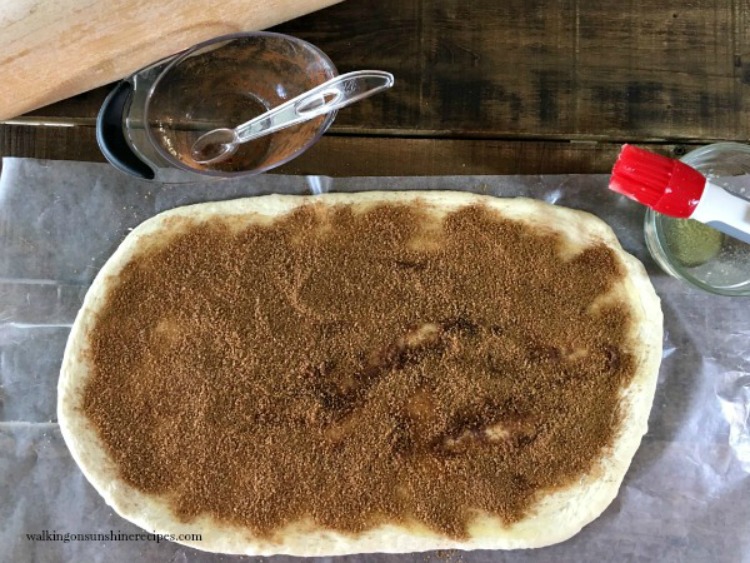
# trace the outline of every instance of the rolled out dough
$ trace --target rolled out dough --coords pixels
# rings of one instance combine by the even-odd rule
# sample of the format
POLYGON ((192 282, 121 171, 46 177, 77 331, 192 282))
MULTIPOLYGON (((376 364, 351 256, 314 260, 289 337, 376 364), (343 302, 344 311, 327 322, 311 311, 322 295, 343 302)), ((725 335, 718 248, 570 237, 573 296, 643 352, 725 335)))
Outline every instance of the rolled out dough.
POLYGON ((150 532, 169 534, 185 531, 202 533, 202 542, 183 542, 205 551, 255 555, 287 554, 305 556, 337 555, 376 552, 411 552, 441 549, 509 549, 542 547, 568 539, 601 514, 617 494, 625 474, 645 432, 654 395, 661 356, 663 318, 659 300, 642 265, 622 249, 611 228, 593 215, 528 199, 504 199, 457 192, 370 192, 353 194, 329 194, 315 197, 273 195, 218 203, 206 203, 174 209, 151 218, 130 233, 95 278, 73 327, 65 352, 58 390, 58 415, 63 435, 76 462, 99 493, 120 515, 150 532), (385 525, 353 537, 317 527, 312 522, 298 522, 284 530, 278 542, 257 539, 245 530, 203 517, 189 523, 181 522, 171 511, 166 500, 146 495, 123 482, 101 439, 82 412, 82 394, 91 372, 86 353, 90 333, 99 309, 104 306, 109 286, 124 266, 157 241, 169 241, 174 218, 186 217, 200 221, 219 221, 231 217, 266 223, 298 207, 311 204, 346 205, 362 208, 387 202, 406 203, 418 201, 439 216, 466 205, 484 204, 504 217, 563 234, 567 251, 575 253, 592 244, 603 243, 613 249, 627 274, 612 294, 630 309, 634 320, 628 346, 637 359, 638 372, 621 395, 623 426, 610 452, 602 459, 600 472, 582 476, 578 483, 544 496, 526 518, 506 528, 497 518, 480 514, 470 526, 470 540, 458 541, 443 537, 422 526, 385 525))

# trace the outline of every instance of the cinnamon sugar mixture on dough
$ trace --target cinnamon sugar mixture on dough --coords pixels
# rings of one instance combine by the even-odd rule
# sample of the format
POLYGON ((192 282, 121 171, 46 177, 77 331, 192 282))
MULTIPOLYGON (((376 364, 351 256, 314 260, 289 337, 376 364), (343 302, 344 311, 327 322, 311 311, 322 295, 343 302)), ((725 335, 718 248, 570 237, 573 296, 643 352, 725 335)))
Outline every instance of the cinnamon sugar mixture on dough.
POLYGON ((106 304, 91 334, 92 378, 85 389, 84 408, 127 482, 145 493, 166 496, 182 520, 205 512, 270 539, 288 523, 306 519, 342 532, 357 533, 387 521, 408 525, 416 521, 453 538, 465 538, 472 517, 482 510, 512 524, 529 512, 538 493, 568 485, 585 472, 593 471, 618 430, 618 392, 634 374, 634 361, 624 345, 630 320, 625 309, 612 302, 591 307, 624 273, 614 253, 602 244, 562 259, 559 236, 500 218, 483 206, 453 211, 441 224, 417 205, 382 204, 357 213, 348 206, 327 207, 308 205, 270 224, 178 220, 179 233, 166 242, 156 239, 111 282, 106 304))

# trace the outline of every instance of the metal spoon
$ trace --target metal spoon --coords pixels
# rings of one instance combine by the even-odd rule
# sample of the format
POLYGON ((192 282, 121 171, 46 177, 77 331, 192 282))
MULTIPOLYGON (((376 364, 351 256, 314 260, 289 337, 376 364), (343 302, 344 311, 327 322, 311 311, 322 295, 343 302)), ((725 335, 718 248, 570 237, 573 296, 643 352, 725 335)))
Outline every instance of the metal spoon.
POLYGON ((193 145, 191 151, 193 159, 200 164, 209 164, 219 162, 229 157, 236 152, 238 145, 344 107, 393 86, 395 77, 389 72, 364 70, 352 72, 338 76, 268 111, 233 129, 219 128, 209 131, 198 138, 193 145))

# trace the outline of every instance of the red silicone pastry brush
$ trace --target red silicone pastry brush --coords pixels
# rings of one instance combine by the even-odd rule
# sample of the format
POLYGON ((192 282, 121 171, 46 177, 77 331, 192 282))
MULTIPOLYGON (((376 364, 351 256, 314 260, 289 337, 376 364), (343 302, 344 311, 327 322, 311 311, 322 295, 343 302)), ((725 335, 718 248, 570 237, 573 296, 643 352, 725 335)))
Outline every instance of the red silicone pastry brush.
MULTIPOLYGON (((612 172, 609 188, 651 208, 656 212, 676 218, 691 218, 750 244, 750 201, 731 194, 705 177, 699 172, 682 162, 629 145, 624 145, 612 172)), ((750 176, 746 176, 747 184, 750 188, 750 176)))

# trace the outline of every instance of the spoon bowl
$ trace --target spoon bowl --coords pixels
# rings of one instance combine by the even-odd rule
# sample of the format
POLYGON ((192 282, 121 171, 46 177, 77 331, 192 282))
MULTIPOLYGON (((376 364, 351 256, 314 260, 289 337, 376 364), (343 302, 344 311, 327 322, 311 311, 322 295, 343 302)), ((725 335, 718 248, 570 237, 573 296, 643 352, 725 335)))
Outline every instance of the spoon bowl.
POLYGON ((210 164, 221 161, 233 155, 237 150, 239 144, 235 130, 226 128, 217 128, 203 135, 196 140, 192 148, 192 155, 196 162, 203 164, 210 164))

